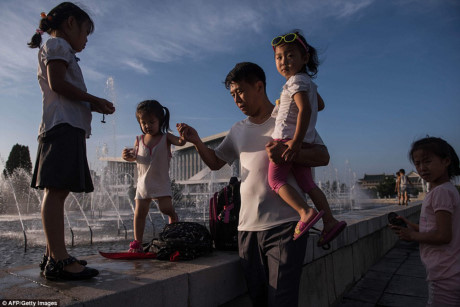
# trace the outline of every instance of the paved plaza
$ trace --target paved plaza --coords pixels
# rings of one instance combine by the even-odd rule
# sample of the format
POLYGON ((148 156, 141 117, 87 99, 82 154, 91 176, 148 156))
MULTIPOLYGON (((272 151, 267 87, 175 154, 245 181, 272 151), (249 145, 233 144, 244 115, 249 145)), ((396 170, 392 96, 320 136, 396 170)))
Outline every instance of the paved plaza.
POLYGON ((358 281, 350 291, 345 294, 342 301, 338 306, 343 307, 378 306, 398 306, 411 307, 426 306, 428 294, 425 269, 421 261, 419 252, 418 243, 412 242, 398 241, 394 248, 389 251, 381 260, 371 267, 362 279, 358 281))

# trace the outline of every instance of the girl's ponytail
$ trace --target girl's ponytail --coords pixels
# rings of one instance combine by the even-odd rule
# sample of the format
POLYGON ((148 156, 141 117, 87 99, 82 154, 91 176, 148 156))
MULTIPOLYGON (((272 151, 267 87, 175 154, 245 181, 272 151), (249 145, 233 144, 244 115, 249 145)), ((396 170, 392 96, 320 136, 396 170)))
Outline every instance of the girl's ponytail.
MULTIPOLYGON (((154 116, 158 119, 159 123, 159 130, 162 134, 166 134, 170 129, 169 123, 170 117, 170 113, 167 107, 162 106, 157 100, 146 100, 139 103, 136 109, 136 118, 140 124, 140 118, 143 113, 155 115, 154 116)), ((141 126, 141 130, 144 132, 141 126)))
POLYGON ((170 113, 167 107, 163 107, 164 113, 164 119, 162 125, 160 129, 163 133, 167 133, 170 129, 169 124, 170 117, 170 113))
MULTIPOLYGON (((309 60, 305 67, 305 72, 312 78, 314 78, 318 72, 319 61, 317 51, 314 47, 309 44, 303 35, 300 30, 297 29, 292 32, 296 34, 297 34, 300 40, 307 46, 309 55, 309 60)), ((306 52, 304 47, 303 49, 297 42, 299 49, 300 49, 302 53, 306 52)))
POLYGON ((49 29, 51 29, 52 18, 51 14, 47 16, 43 11, 41 14, 42 19, 40 21, 39 27, 37 28, 36 33, 32 36, 31 41, 27 45, 31 48, 38 48, 41 46, 43 33, 48 33, 49 29))
POLYGON ((61 26, 61 24, 71 16, 75 17, 75 18, 80 26, 84 21, 88 21, 90 26, 89 33, 92 33, 94 30, 94 24, 91 18, 86 12, 76 5, 70 2, 64 2, 53 8, 47 15, 43 11, 41 14, 41 18, 39 26, 28 45, 31 48, 37 48, 41 46, 42 40, 42 34, 46 32, 46 33, 51 34, 51 31, 56 30, 61 26))

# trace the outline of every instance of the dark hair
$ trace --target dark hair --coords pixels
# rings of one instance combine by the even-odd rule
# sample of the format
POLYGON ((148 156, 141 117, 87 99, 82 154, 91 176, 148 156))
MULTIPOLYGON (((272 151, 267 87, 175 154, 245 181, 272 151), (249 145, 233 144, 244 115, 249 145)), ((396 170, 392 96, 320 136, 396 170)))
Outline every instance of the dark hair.
POLYGON ((224 82, 226 88, 229 90, 231 83, 244 81, 253 84, 258 81, 262 81, 264 85, 264 90, 266 87, 266 77, 264 72, 262 68, 256 64, 249 62, 243 62, 236 64, 234 68, 228 73, 224 82))
POLYGON ((404 169, 400 169, 399 172, 399 173, 404 174, 405 174, 405 170, 404 169))
POLYGON ((90 17, 86 12, 76 5, 70 2, 63 2, 54 8, 46 15, 42 12, 42 18, 40 21, 39 26, 36 33, 32 36, 31 41, 27 44, 31 48, 37 48, 41 46, 42 40, 42 36, 40 32, 41 31, 51 34, 52 31, 59 29, 63 22, 67 20, 71 15, 76 19, 79 26, 84 22, 88 21, 90 25, 90 33, 92 33, 95 28, 94 23, 90 17))
MULTIPOLYGON (((136 109, 136 118, 140 124, 140 114, 147 113, 155 115, 159 121, 160 132, 163 134, 167 133, 170 129, 169 124, 170 114, 168 108, 162 106, 158 101, 154 100, 146 100, 139 103, 136 109)), ((144 132, 141 126, 141 130, 144 134, 144 132)))
MULTIPOLYGON (((306 41, 305 37, 301 34, 301 30, 296 29, 286 33, 279 36, 284 36, 291 33, 295 33, 302 42, 307 46, 309 55, 309 59, 306 65, 302 67, 301 72, 308 74, 311 78, 315 77, 318 71, 319 61, 317 53, 317 50, 306 41)), ((300 51, 302 55, 306 55, 307 51, 303 45, 296 39, 288 44, 293 44, 297 46, 300 51)), ((287 44, 283 42, 277 46, 287 44)))
POLYGON ((420 150, 425 151, 433 154, 443 159, 448 157, 451 161, 451 162, 448 168, 448 174, 449 178, 460 175, 460 165, 459 158, 452 146, 444 140, 440 138, 434 137, 427 137, 416 141, 412 144, 411 149, 409 153, 409 159, 413 164, 413 152, 420 150))

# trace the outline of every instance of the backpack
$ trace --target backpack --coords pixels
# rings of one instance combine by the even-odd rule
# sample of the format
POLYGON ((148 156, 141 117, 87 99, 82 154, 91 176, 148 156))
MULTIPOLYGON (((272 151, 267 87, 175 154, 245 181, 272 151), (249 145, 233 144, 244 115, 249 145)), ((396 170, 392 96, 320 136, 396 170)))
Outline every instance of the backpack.
POLYGON ((178 261, 179 260, 191 260, 208 253, 212 252, 212 243, 211 236, 207 228, 200 224, 193 222, 174 222, 176 223, 167 224, 159 235, 159 238, 155 239, 150 243, 152 251, 157 254, 157 259, 162 260, 178 261))
POLYGON ((223 188, 219 191, 214 193, 213 197, 210 199, 209 214, 209 223, 211 235, 216 249, 221 250, 238 250, 238 234, 237 229, 239 217, 239 213, 241 204, 240 191, 240 181, 238 181, 236 177, 232 177, 228 185, 223 188))

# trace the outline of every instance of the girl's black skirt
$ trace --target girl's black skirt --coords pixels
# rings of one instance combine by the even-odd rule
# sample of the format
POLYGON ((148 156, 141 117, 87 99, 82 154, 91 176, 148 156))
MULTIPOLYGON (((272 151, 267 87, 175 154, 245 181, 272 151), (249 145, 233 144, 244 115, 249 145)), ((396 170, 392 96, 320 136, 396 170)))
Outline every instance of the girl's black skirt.
POLYGON ((85 130, 66 124, 59 124, 38 137, 39 147, 38 145, 37 156, 32 179, 31 187, 40 189, 49 188, 55 188, 68 190, 72 192, 84 192, 88 193, 94 190, 86 155, 86 145, 85 130))

